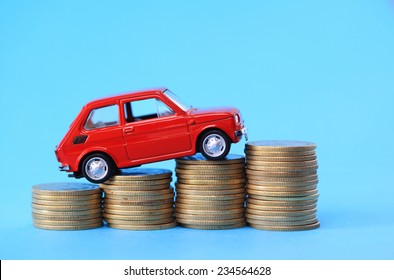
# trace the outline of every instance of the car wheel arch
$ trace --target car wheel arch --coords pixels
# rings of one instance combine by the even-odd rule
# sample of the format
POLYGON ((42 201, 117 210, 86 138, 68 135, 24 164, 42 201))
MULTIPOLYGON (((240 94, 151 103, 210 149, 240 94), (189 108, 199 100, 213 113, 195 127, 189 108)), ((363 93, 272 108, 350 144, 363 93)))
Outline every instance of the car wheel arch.
POLYGON ((233 143, 232 139, 224 130, 217 127, 209 127, 200 131, 196 140, 196 144, 195 142, 196 148, 196 152, 201 152, 200 150, 199 143, 200 143, 202 138, 204 135, 205 134, 210 131, 219 131, 225 134, 228 138, 231 144, 232 143, 233 143))
POLYGON ((99 150, 95 149, 97 150, 94 150, 87 152, 82 155, 81 156, 78 161, 78 171, 79 173, 82 172, 82 165, 85 159, 89 156, 95 154, 101 154, 107 157, 111 160, 112 163, 115 168, 118 168, 118 166, 113 157, 109 153, 105 151, 99 150))

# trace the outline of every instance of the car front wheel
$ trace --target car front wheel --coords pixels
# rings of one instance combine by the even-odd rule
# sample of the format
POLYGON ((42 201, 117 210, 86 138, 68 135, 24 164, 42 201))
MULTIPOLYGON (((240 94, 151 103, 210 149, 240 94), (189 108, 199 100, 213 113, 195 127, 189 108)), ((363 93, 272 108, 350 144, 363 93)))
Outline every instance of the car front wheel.
POLYGON ((111 159, 107 156, 103 154, 94 154, 87 156, 84 160, 82 164, 82 173, 85 178, 89 181, 96 184, 105 182, 114 174, 116 169, 111 159))
POLYGON ((200 139, 199 146, 199 150, 207 159, 214 160, 219 160, 224 158, 228 155, 230 148, 231 143, 228 136, 224 132, 217 130, 212 130, 204 133, 200 139))

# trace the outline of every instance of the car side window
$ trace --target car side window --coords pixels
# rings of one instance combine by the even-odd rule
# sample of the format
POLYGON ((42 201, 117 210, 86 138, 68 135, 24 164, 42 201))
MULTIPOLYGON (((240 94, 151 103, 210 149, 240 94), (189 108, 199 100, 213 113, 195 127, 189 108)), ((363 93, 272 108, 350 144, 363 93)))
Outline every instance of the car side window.
POLYGON ((173 115, 176 113, 165 104, 161 101, 155 98, 148 98, 150 99, 139 100, 125 103, 124 106, 125 118, 126 122, 131 122, 150 119, 163 117, 173 115))
POLYGON ((158 117, 163 117, 173 115, 175 114, 175 112, 165 104, 161 101, 157 99, 156 100, 156 105, 158 117))
POLYGON ((118 125, 119 121, 118 120, 118 106, 116 105, 111 105, 109 106, 103 107, 95 109, 92 110, 89 115, 85 123, 84 127, 86 130, 90 130, 105 127, 118 125))

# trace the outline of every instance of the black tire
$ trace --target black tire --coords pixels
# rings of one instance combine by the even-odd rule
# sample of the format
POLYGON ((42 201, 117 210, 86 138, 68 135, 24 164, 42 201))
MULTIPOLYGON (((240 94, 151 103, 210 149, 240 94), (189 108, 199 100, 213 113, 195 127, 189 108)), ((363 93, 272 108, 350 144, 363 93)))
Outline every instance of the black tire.
POLYGON ((110 157, 104 154, 99 153, 95 153, 88 156, 83 160, 81 167, 81 172, 84 177, 89 181, 96 184, 102 183, 108 180, 115 173, 116 169, 115 165, 110 157))
POLYGON ((199 139, 199 143, 198 144, 199 150, 204 157, 210 160, 220 160, 226 157, 230 150, 231 141, 227 134, 219 130, 211 130, 203 133, 199 139))

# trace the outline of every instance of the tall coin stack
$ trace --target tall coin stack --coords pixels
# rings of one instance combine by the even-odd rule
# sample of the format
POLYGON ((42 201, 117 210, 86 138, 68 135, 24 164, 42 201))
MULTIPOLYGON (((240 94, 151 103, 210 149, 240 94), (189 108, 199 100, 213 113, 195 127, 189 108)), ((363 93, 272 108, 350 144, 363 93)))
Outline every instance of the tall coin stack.
POLYGON ((247 183, 246 187, 248 196, 246 207, 246 218, 250 226, 259 229, 268 230, 287 231, 306 230, 318 228, 320 224, 316 216, 317 210, 318 192, 317 188, 318 180, 317 170, 318 166, 315 151, 316 147, 315 143, 296 141, 258 141, 247 143, 245 149, 247 166, 246 170, 247 178, 247 183))
POLYGON ((174 192, 170 185, 172 173, 170 170, 164 169, 137 168, 135 169, 122 170, 118 175, 112 177, 102 185, 105 195, 103 208, 104 210, 104 219, 108 224, 109 227, 128 230, 153 230, 166 229, 176 226, 173 204, 174 202, 174 192))
POLYGON ((246 225, 244 203, 246 198, 245 187, 245 157, 236 155, 229 155, 224 160, 214 161, 205 159, 202 155, 198 154, 193 156, 176 159, 176 174, 177 178, 176 187, 176 219, 179 225, 190 228, 203 229, 229 229, 242 227, 246 225))
POLYGON ((102 214, 102 190, 97 185, 72 183, 51 183, 38 185, 32 187, 32 211, 33 225, 38 228, 52 230, 80 230, 100 227, 103 225, 102 214))

